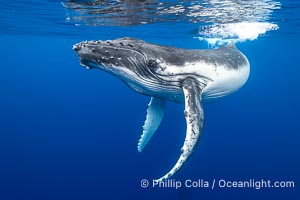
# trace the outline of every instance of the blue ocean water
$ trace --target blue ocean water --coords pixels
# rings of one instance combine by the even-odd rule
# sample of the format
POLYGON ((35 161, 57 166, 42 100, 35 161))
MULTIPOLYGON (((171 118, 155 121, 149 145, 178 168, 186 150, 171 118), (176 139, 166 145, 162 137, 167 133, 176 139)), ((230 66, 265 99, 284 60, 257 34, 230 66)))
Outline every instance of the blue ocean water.
MULTIPOLYGON (((299 64, 300 5, 298 1, 287 0, 278 2, 262 1, 252 6, 249 12, 238 12, 243 9, 229 10, 230 15, 224 11, 227 5, 219 1, 136 1, 78 1, 32 0, 24 1, 1 0, 0 5, 0 38, 1 44, 0 93, 0 200, 23 199, 156 199, 299 199, 300 167, 300 138, 299 115, 300 111, 299 64), (127 36, 134 37, 160 44, 193 49, 208 48, 207 41, 197 39, 204 36, 199 34, 199 27, 209 27, 215 24, 227 24, 247 21, 253 22, 268 22, 279 26, 277 30, 270 30, 252 40, 249 39, 235 44, 248 58, 251 65, 251 73, 247 83, 241 90, 216 102, 204 104, 205 126, 202 138, 194 154, 172 180, 184 183, 185 179, 209 181, 210 186, 214 180, 246 181, 251 179, 277 181, 294 181, 294 188, 226 188, 182 187, 177 189, 173 187, 151 187, 151 180, 164 174, 171 168, 178 158, 183 141, 186 128, 182 105, 168 102, 166 114, 159 129, 141 154, 137 150, 137 145, 142 129, 149 97, 135 93, 116 78, 100 70, 87 70, 79 65, 78 58, 72 50, 72 45, 83 40, 112 39, 127 36), (143 179, 150 180, 150 187, 142 188, 140 184, 143 179), (195 8, 199 5, 203 6, 200 10, 195 8)), ((228 39, 241 39, 240 34, 228 39)), ((246 5, 238 8, 250 8, 246 5)))

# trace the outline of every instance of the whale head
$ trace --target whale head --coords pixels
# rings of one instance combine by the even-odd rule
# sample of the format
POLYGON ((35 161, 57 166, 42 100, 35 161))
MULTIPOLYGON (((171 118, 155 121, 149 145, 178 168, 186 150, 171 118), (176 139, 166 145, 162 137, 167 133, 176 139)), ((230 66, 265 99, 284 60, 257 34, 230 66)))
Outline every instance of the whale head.
POLYGON ((171 63, 179 65, 184 63, 179 57, 174 57, 174 52, 170 51, 167 47, 159 46, 155 44, 145 42, 141 40, 132 38, 121 38, 116 40, 96 41, 85 41, 78 43, 73 46, 73 50, 76 52, 80 59, 80 64, 89 69, 101 69, 119 78, 120 79, 131 88, 140 93, 152 96, 157 96, 156 93, 164 94, 161 90, 168 90, 178 94, 182 92, 180 87, 178 81, 173 82, 169 80, 171 78, 159 73, 164 71, 167 65, 171 63), (164 85, 163 88, 160 86, 164 85))

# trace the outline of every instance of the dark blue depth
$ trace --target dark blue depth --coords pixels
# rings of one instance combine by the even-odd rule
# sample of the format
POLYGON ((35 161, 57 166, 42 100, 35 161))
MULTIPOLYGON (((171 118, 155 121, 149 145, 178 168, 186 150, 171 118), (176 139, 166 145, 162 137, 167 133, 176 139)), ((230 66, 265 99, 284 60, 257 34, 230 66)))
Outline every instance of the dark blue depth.
MULTIPOLYGON (((178 158, 185 134, 184 106, 168 102, 166 115, 159 129, 142 153, 137 152, 137 145, 145 118, 147 104, 150 98, 134 92, 117 79, 106 73, 96 70, 87 70, 79 65, 78 58, 72 50, 72 45, 77 42, 90 39, 112 39, 125 36, 137 37, 152 42, 186 48, 204 48, 206 45, 194 38, 197 24, 170 26, 169 35, 162 35, 168 26, 160 24, 145 26, 121 27, 93 27, 85 34, 84 30, 89 27, 79 27, 76 33, 40 35, 28 30, 18 30, 16 34, 5 32, 5 27, 1 27, 2 32, 0 36, 1 45, 0 88, 0 200, 31 200, 86 199, 90 200, 107 199, 172 199, 176 200, 203 199, 298 199, 300 179, 299 173, 300 165, 299 147, 300 137, 299 115, 300 111, 299 68, 299 27, 292 26, 299 22, 279 22, 280 29, 254 41, 237 44, 238 48, 248 57, 251 65, 250 79, 240 91, 217 102, 204 104, 205 118, 205 126, 202 138, 194 155, 174 178, 179 181, 204 179, 210 182, 214 179, 239 180, 262 179, 276 181, 293 180, 296 188, 263 188, 259 190, 252 188, 217 188, 213 190, 206 188, 140 188, 140 180, 158 178, 170 169, 178 158)), ((39 29, 43 30, 43 24, 39 24, 39 29)), ((55 25, 51 29, 55 33, 55 25)), ((49 24, 44 26, 49 29, 49 24)))

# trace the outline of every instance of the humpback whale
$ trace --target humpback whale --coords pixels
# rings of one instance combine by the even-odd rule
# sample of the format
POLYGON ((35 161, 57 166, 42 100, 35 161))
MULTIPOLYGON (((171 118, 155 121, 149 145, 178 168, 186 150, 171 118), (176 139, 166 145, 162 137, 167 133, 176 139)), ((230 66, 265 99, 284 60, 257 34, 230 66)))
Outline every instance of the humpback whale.
POLYGON ((204 101, 221 98, 234 92, 241 88, 247 81, 250 71, 250 65, 245 55, 241 52, 232 44, 214 49, 204 50, 185 49, 166 46, 150 43, 138 39, 125 37, 113 40, 84 41, 73 45, 73 49, 77 54, 80 60, 80 64, 89 69, 94 68, 102 70, 114 75, 135 91, 152 98, 147 108, 147 113, 141 137, 138 143, 138 151, 141 152, 159 126, 164 115, 165 109, 166 101, 181 103, 185 105, 184 114, 186 121, 186 134, 179 158, 173 167, 164 175, 155 181, 163 181, 169 178, 177 172, 191 155, 195 149, 199 141, 202 131, 204 123, 204 115, 202 103, 204 101))

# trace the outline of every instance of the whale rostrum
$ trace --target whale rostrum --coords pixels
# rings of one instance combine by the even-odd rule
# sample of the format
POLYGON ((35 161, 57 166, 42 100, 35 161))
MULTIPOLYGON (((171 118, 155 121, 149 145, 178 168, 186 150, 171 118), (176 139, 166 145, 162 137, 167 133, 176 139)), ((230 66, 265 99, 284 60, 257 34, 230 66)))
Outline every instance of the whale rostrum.
POLYGON ((204 123, 204 114, 202 104, 203 101, 214 100, 230 94, 241 88, 247 81, 250 71, 250 65, 246 56, 237 49, 233 43, 216 49, 202 50, 185 49, 166 46, 150 43, 138 39, 125 37, 113 40, 100 41, 84 41, 74 45, 73 49, 77 54, 80 60, 80 64, 90 69, 94 68, 103 70, 117 77, 133 90, 144 95, 151 97, 150 103, 148 104, 146 119, 143 128, 143 132, 138 143, 138 151, 141 152, 158 128, 163 118, 166 106, 166 101, 181 103, 185 105, 184 115, 186 120, 186 134, 179 158, 175 165, 165 175, 154 181, 163 181, 169 178, 178 171, 192 154, 198 144, 202 131, 204 123))

